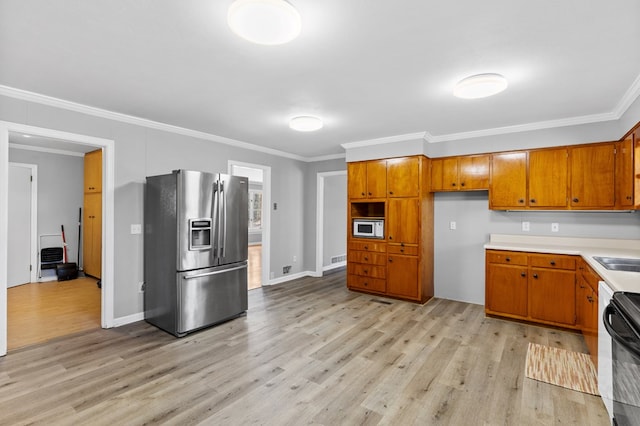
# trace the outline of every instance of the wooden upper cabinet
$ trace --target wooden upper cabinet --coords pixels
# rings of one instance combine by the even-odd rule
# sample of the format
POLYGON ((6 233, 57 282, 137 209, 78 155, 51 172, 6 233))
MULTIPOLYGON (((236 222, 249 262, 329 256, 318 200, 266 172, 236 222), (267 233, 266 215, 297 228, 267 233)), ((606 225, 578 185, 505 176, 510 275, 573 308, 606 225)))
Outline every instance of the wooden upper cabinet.
POLYGON ((418 244, 420 236, 420 200, 417 198, 407 198, 405 199, 391 199, 388 203, 388 216, 385 225, 387 228, 386 233, 388 243, 409 244, 418 244))
POLYGON ((634 152, 633 135, 629 135, 625 140, 616 143, 615 158, 615 187, 616 205, 621 208, 632 208, 635 206, 634 197, 634 161, 633 156, 634 152))
POLYGON ((387 191, 389 197, 415 197, 419 196, 420 188, 420 157, 405 157, 403 158, 394 158, 386 160, 387 191))
POLYGON ((431 192, 449 191, 470 190, 486 190, 489 186, 489 177, 490 155, 470 155, 472 156, 449 157, 436 159, 432 159, 431 174, 431 192))
POLYGON ((568 152, 567 148, 554 149, 534 150, 529 152, 529 174, 528 187, 529 191, 528 202, 528 206, 532 208, 558 208, 567 206, 568 192, 568 152))
POLYGON ((102 149, 86 153, 84 157, 84 192, 90 193, 93 192, 101 192, 102 188, 102 149))
POLYGON ((348 190, 349 198, 353 199, 366 198, 386 198, 387 179, 386 160, 373 160, 375 161, 358 162, 348 163, 347 167, 348 179, 348 190))
POLYGON ((598 209, 615 207, 615 143, 605 143, 603 144, 593 144, 570 147, 571 187, 570 205, 574 209, 598 209))
POLYGON ((524 208, 526 206, 527 192, 527 152, 510 152, 508 153, 501 153, 492 155, 491 164, 491 178, 489 203, 491 209, 524 208))

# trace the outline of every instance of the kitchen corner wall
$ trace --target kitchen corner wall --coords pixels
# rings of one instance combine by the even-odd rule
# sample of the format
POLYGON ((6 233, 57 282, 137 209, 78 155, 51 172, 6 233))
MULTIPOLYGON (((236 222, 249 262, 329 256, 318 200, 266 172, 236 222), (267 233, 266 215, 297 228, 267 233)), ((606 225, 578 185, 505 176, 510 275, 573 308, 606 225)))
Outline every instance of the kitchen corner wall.
POLYGON ((0 96, 0 120, 44 128, 114 140, 115 161, 114 218, 115 238, 114 319, 136 316, 143 312, 143 294, 138 292, 138 283, 143 280, 143 236, 130 234, 130 224, 142 224, 145 176, 168 173, 180 168, 214 172, 228 172, 228 160, 271 166, 272 186, 271 201, 279 206, 276 211, 271 204, 271 269, 276 279, 282 276, 282 265, 293 265, 291 274, 307 270, 312 263, 307 263, 306 251, 315 252, 315 209, 312 221, 307 222, 309 205, 315 205, 315 172, 311 183, 307 183, 310 168, 324 171, 345 169, 344 160, 333 162, 309 163, 287 158, 142 126, 5 96, 0 96), (298 263, 291 263, 292 256, 297 256, 298 263))

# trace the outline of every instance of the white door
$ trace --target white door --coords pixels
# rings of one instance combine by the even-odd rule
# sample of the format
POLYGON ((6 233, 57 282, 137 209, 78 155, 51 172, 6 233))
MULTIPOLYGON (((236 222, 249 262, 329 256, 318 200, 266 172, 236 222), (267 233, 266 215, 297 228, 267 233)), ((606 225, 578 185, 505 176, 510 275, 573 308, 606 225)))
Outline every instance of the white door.
POLYGON ((31 199, 32 195, 31 168, 9 163, 8 218, 7 261, 7 287, 28 283, 31 281, 31 215, 31 199))

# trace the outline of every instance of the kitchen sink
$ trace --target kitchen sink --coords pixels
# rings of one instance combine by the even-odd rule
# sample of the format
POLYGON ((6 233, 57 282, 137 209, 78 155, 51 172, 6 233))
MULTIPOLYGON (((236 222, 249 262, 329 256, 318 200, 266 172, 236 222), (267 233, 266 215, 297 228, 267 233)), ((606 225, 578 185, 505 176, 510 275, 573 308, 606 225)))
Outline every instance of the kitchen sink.
POLYGON ((640 272, 640 259, 632 258, 624 258, 602 257, 594 256, 594 259, 597 261, 607 269, 610 270, 619 271, 640 272))

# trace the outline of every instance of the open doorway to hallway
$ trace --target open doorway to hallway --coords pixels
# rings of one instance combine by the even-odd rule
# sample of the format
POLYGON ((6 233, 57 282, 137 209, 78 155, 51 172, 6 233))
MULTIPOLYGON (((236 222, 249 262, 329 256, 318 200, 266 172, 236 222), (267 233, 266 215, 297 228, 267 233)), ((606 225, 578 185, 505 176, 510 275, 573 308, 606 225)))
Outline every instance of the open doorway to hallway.
POLYGON ((267 283, 268 271, 268 251, 269 223, 268 210, 270 195, 270 168, 266 166, 229 161, 229 173, 233 175, 244 176, 249 179, 249 196, 248 251, 248 290, 258 288, 267 283))

